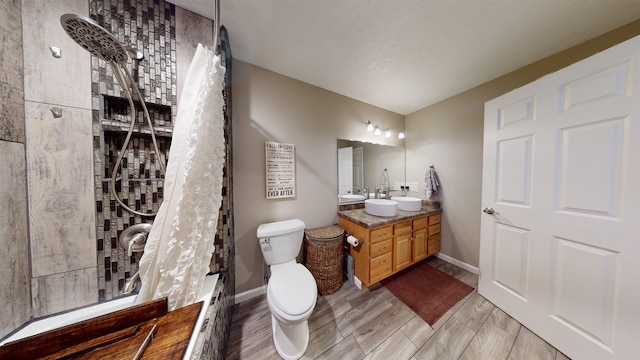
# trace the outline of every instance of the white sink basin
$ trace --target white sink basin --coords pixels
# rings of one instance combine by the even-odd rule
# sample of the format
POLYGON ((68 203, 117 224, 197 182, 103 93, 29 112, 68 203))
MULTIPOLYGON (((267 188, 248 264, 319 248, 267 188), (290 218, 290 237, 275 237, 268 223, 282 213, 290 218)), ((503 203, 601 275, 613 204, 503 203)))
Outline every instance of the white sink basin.
POLYGON ((365 200, 365 196, 364 195, 350 194, 343 194, 341 195, 340 196, 340 200, 343 201, 358 201, 365 200))
POLYGON ((422 207, 422 201, 420 198, 408 197, 397 197, 395 196, 390 199, 398 203, 398 209, 404 211, 420 211, 422 207))
POLYGON ((392 217, 397 215, 398 202, 392 200, 380 199, 366 199, 365 202, 365 212, 371 215, 379 216, 384 217, 392 217))

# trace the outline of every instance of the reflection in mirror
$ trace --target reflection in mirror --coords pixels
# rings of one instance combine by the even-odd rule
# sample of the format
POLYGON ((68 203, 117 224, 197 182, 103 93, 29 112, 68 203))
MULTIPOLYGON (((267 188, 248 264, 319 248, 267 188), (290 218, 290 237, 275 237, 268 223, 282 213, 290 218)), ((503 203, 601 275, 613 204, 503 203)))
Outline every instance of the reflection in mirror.
POLYGON ((400 187, 405 180, 405 147, 375 144, 357 141, 338 139, 337 143, 338 153, 338 196, 339 202, 363 201, 367 198, 382 198, 402 194, 400 187))

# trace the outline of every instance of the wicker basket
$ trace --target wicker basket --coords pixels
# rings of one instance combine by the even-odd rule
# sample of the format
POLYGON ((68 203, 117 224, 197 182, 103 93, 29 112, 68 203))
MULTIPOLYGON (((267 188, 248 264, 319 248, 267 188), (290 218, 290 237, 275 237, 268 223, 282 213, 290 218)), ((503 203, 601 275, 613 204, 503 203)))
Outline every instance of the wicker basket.
POLYGON ((306 266, 315 278, 320 295, 325 295, 332 294, 341 288, 343 281, 343 249, 344 229, 338 225, 333 225, 327 227, 305 230, 304 249, 304 262, 306 266))

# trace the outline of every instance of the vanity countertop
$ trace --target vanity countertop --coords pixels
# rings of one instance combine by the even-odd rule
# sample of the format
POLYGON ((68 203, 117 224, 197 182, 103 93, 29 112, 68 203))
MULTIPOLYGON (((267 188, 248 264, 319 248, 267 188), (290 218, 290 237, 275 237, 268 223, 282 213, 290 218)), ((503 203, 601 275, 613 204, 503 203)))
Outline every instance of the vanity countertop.
POLYGON ((338 215, 357 224, 368 228, 372 228, 385 225, 426 215, 441 213, 443 209, 437 204, 427 204, 423 203, 421 211, 414 212, 398 210, 396 216, 390 217, 382 217, 371 215, 365 212, 365 208, 358 209, 338 211, 338 215))

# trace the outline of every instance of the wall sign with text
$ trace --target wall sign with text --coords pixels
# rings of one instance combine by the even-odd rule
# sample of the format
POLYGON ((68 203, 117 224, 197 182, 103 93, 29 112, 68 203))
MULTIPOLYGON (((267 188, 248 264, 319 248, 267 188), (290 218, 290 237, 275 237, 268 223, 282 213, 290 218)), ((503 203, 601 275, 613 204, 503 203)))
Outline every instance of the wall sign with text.
POLYGON ((296 196, 295 175, 295 146, 292 144, 288 144, 273 142, 265 142, 266 179, 266 199, 289 198, 296 196))

